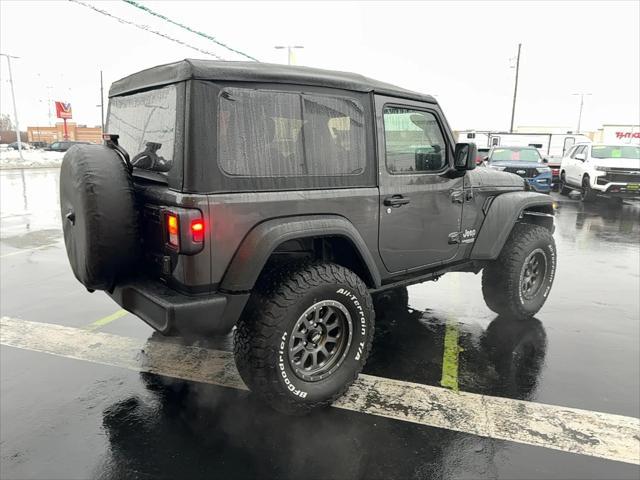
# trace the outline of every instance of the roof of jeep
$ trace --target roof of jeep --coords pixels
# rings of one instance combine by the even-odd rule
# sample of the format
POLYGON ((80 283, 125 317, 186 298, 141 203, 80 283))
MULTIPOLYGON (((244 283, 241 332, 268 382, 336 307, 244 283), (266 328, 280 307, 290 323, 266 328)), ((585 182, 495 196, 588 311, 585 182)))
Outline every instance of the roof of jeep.
POLYGON ((110 97, 131 93, 140 90, 174 83, 191 79, 222 81, 277 83, 326 87, 362 92, 371 92, 408 99, 437 103, 432 96, 415 92, 374 80, 358 74, 298 66, 291 66, 254 62, 240 62, 186 59, 180 61, 150 68, 125 77, 113 83, 109 91, 110 97))

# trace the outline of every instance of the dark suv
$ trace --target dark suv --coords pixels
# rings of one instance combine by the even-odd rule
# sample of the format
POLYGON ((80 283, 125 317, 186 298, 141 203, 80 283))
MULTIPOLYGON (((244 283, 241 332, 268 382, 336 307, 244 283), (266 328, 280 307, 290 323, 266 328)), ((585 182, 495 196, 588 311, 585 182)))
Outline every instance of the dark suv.
POLYGON ((76 278, 90 290, 105 290, 116 302, 164 334, 217 335, 235 329, 235 353, 238 369, 247 386, 281 412, 301 412, 332 403, 354 381, 366 361, 373 340, 375 298, 383 291, 435 279, 449 271, 483 272, 482 289, 489 308, 503 316, 531 317, 542 307, 549 293, 556 269, 552 200, 548 196, 530 192, 522 177, 486 168, 476 169, 476 145, 455 143, 449 126, 435 98, 349 73, 257 63, 187 60, 143 70, 111 85, 106 145, 80 145, 66 153, 61 172, 61 208, 67 253, 76 278))

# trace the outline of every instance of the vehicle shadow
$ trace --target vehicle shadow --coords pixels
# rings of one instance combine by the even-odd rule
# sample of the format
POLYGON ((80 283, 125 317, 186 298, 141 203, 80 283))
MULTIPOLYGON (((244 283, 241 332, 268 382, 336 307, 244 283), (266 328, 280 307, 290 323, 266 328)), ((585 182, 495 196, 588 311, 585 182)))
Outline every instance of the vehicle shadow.
MULTIPOLYGON (((323 478, 443 478, 447 476, 441 465, 459 464, 459 459, 472 455, 473 465, 464 470, 473 476, 483 476, 502 447, 503 441, 478 438, 464 434, 335 409, 326 409, 301 417, 287 417, 273 411, 248 392, 142 373, 143 393, 129 396, 103 410, 103 425, 110 446, 108 455, 95 473, 96 478, 323 478)), ((544 360, 547 339, 541 324, 536 320, 521 323, 497 317, 486 330, 460 326, 461 368, 460 386, 465 390, 527 398, 533 394, 544 360)), ((442 342, 446 323, 428 311, 424 312, 408 309, 405 290, 375 300, 379 310, 374 349, 365 373, 438 385, 442 368, 442 342)))
POLYGON ((460 390, 476 393, 520 399, 533 399, 546 356, 546 332, 541 322, 534 318, 524 320, 497 316, 484 330, 480 325, 462 323, 432 310, 419 311, 409 308, 405 288, 388 294, 386 299, 376 299, 376 331, 372 353, 365 368, 365 373, 390 378, 437 386, 441 383, 447 323, 457 332, 459 352, 458 381, 460 390))

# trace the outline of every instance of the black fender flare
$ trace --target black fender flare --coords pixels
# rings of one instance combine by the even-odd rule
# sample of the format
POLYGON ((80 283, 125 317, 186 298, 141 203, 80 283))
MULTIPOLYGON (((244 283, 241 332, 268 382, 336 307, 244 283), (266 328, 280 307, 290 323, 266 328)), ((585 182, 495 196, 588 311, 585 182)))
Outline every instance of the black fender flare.
POLYGON ((490 205, 471 252, 470 259, 475 260, 492 260, 498 257, 513 227, 518 219, 528 208, 546 215, 552 215, 553 209, 553 200, 549 195, 531 192, 508 192, 495 197, 490 205))
POLYGON ((354 225, 345 218, 337 215, 311 215, 272 219, 256 225, 245 237, 233 257, 220 285, 221 289, 227 291, 250 291, 254 286, 257 279, 273 251, 282 243, 290 240, 313 237, 343 237, 350 241, 362 258, 370 276, 369 279, 375 288, 381 287, 381 277, 372 255, 362 237, 354 225))

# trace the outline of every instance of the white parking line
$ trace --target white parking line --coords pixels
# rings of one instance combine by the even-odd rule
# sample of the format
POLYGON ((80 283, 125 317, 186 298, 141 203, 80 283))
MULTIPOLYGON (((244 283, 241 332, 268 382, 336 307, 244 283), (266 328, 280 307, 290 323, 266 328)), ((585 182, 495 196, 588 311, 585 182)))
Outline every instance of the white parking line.
POLYGON ((0 255, 0 258, 4 258, 8 257, 22 254, 36 251, 48 248, 56 245, 58 243, 51 243, 53 244, 48 244, 28 249, 26 249, 20 250, 5 254, 0 255))
MULTIPOLYGON (((640 419, 630 417, 463 392, 455 392, 437 387, 365 375, 361 375, 344 396, 333 405, 338 408, 482 436, 635 464, 640 464, 640 419)), ((236 370, 232 353, 196 347, 142 340, 50 324, 26 321, 4 317, 0 321, 0 343, 8 346, 137 371, 149 372, 177 378, 246 390, 236 370)))

